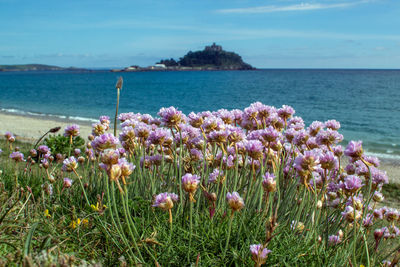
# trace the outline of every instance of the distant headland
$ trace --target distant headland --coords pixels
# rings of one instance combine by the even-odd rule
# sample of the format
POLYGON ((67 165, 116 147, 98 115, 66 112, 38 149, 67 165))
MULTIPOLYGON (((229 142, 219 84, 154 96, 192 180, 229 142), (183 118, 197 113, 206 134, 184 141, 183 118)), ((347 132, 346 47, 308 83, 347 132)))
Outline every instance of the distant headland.
POLYGON ((49 65, 39 64, 24 64, 22 65, 0 65, 0 72, 3 71, 54 71, 91 71, 86 69, 81 68, 69 67, 67 68, 49 65))
POLYGON ((190 51, 184 56, 178 60, 172 58, 168 59, 163 59, 156 63, 154 66, 142 67, 135 65, 122 69, 113 69, 112 72, 124 72, 147 71, 188 71, 192 70, 196 71, 209 70, 254 70, 255 68, 242 60, 241 56, 233 52, 224 51, 220 45, 214 43, 210 46, 206 46, 203 51, 196 51, 194 52, 190 51))

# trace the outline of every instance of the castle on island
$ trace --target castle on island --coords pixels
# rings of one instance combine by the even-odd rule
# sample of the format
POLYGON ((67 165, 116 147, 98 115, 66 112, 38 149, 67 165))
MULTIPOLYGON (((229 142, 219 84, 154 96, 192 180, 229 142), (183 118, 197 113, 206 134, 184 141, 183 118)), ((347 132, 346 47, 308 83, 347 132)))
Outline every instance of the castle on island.
POLYGON ((221 52, 223 51, 222 46, 218 45, 217 46, 215 42, 210 46, 206 46, 204 50, 206 51, 221 52))

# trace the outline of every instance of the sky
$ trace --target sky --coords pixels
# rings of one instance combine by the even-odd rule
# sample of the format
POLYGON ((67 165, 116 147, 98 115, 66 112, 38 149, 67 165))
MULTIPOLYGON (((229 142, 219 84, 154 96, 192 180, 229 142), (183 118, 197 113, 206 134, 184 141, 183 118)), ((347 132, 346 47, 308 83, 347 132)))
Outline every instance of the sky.
POLYGON ((284 0, 196 0, 138 0, 70 0, 66 1, 48 0, 0 0, 0 64, 22 64, 33 63, 91 68, 123 67, 133 65, 147 66, 155 64, 159 59, 172 58, 178 59, 190 51, 200 50, 214 42, 222 46, 224 50, 233 51, 241 55, 244 61, 258 68, 391 68, 400 69, 400 0, 315 0, 306 1, 284 0))

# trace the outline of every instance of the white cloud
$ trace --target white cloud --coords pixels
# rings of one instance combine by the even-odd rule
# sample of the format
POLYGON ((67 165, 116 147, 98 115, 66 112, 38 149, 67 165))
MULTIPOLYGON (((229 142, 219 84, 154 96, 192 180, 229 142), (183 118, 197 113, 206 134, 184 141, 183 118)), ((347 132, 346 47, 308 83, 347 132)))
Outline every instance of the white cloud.
POLYGON ((344 8, 353 6, 365 3, 370 2, 369 0, 363 0, 359 1, 344 3, 324 4, 318 3, 304 3, 292 5, 282 6, 272 6, 274 5, 267 6, 263 6, 243 8, 225 9, 220 9, 216 11, 219 13, 223 13, 227 14, 234 13, 246 14, 263 13, 282 12, 293 11, 301 11, 314 10, 325 9, 340 8, 344 8))

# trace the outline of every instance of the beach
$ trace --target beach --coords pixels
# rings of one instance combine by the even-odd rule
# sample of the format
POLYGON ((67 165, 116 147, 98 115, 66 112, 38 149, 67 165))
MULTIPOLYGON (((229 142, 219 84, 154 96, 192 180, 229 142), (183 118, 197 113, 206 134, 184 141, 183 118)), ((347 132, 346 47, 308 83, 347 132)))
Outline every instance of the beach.
POLYGON ((34 141, 38 139, 50 129, 56 127, 61 127, 60 131, 56 134, 63 134, 63 130, 67 125, 76 124, 80 125, 80 134, 85 140, 91 132, 91 124, 88 122, 84 122, 64 120, 54 120, 46 118, 39 118, 31 116, 22 116, 4 113, 0 113, 0 123, 1 121, 0 134, 3 136, 6 132, 10 132, 15 135, 17 140, 28 142, 34 141))
MULTIPOLYGON (((79 121, 62 119, 50 119, 46 117, 40 118, 33 116, 24 116, 4 113, 0 113, 0 122, 1 120, 0 135, 3 136, 8 131, 13 133, 16 137, 16 139, 25 142, 33 142, 39 138, 50 129, 58 126, 62 127, 58 134, 63 134, 63 130, 67 125, 76 124, 80 125, 80 136, 86 140, 88 135, 91 134, 91 123, 79 121)), ((390 182, 400 183, 400 160, 387 158, 380 158, 381 164, 380 169, 381 169, 387 172, 390 182)))

